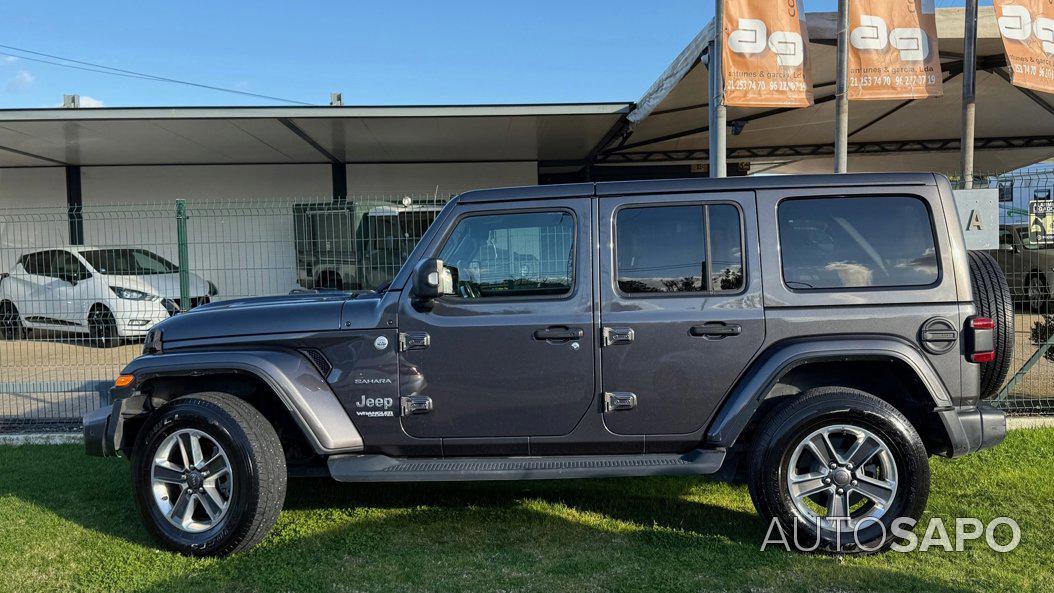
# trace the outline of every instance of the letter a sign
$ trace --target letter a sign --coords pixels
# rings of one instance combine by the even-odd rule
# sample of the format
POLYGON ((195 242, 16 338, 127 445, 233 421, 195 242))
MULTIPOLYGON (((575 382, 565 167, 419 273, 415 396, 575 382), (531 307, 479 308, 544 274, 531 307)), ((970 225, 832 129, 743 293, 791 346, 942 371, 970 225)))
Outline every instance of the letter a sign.
POLYGON ((1014 85, 1048 93, 1054 93, 1054 3, 1049 0, 995 0, 994 4, 998 25, 1003 41, 1008 63, 1012 71, 1012 79, 1014 85))
POLYGON ((723 54, 726 104, 733 106, 760 107, 808 107, 814 102, 808 56, 809 37, 801 0, 725 0, 725 15, 722 27, 725 38, 723 54))
POLYGON ((937 43, 936 18, 934 0, 851 0, 850 6, 849 63, 849 99, 856 100, 919 99, 943 96, 942 71, 937 43))

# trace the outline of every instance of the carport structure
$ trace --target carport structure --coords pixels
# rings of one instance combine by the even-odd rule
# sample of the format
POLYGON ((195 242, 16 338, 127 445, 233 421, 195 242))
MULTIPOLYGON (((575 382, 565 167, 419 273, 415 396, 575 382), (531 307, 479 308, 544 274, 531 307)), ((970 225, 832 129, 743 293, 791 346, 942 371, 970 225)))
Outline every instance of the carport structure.
MULTIPOLYGON (((937 10, 937 25, 944 82, 944 97, 935 99, 898 101, 854 101, 850 103, 849 150, 851 171, 906 170, 957 173, 959 166, 964 35, 964 8, 950 8, 937 10)), ((751 172, 788 173, 827 172, 833 171, 835 103, 836 13, 808 14, 811 64, 816 105, 802 109, 760 109, 728 108, 728 157, 730 174, 743 173, 747 163, 751 172)), ((705 55, 716 31, 712 21, 685 49, 650 88, 595 159, 596 165, 633 164, 707 163, 709 159, 708 110, 709 89, 705 55)), ((1049 97, 1012 86, 993 9, 985 6, 979 12, 977 83, 976 164, 978 172, 1000 173, 1040 161, 1054 155, 1054 108, 1049 97)))

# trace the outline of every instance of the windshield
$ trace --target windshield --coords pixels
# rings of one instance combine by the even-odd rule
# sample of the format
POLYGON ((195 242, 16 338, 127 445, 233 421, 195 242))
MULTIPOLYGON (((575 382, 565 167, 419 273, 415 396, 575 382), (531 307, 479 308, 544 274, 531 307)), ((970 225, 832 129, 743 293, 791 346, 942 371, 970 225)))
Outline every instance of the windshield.
POLYGON ((81 252, 82 257, 102 275, 145 275, 178 273, 178 267, 157 255, 142 249, 101 249, 81 252))

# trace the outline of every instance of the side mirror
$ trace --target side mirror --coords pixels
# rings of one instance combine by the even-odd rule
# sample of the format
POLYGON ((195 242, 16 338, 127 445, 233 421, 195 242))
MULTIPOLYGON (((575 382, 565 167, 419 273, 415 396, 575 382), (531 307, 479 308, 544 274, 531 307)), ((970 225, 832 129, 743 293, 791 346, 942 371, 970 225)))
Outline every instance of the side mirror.
POLYGON ((1003 243, 999 245, 999 250, 1001 251, 1012 252, 1016 252, 1016 249, 1013 244, 1005 243, 1003 243))
POLYGON ((453 277, 450 269, 446 268, 440 259, 430 258, 420 262, 415 270, 413 291, 416 298, 422 301, 428 301, 437 299, 445 295, 453 293, 454 289, 453 277))

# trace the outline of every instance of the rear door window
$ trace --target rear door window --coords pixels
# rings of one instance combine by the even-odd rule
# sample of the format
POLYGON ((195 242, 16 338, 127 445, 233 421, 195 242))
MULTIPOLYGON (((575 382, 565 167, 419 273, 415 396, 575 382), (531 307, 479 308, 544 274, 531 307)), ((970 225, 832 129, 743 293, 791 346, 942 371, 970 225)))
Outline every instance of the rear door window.
POLYGON ((618 288, 623 294, 634 295, 654 293, 704 293, 740 290, 743 286, 742 222, 739 210, 731 204, 689 205, 623 208, 618 212, 616 222, 616 266, 618 288))
POLYGON ((778 207, 779 238, 784 281, 788 287, 795 290, 930 286, 938 281, 940 271, 930 210, 922 200, 914 197, 889 196, 883 197, 836 198, 801 198, 785 200, 778 207))

